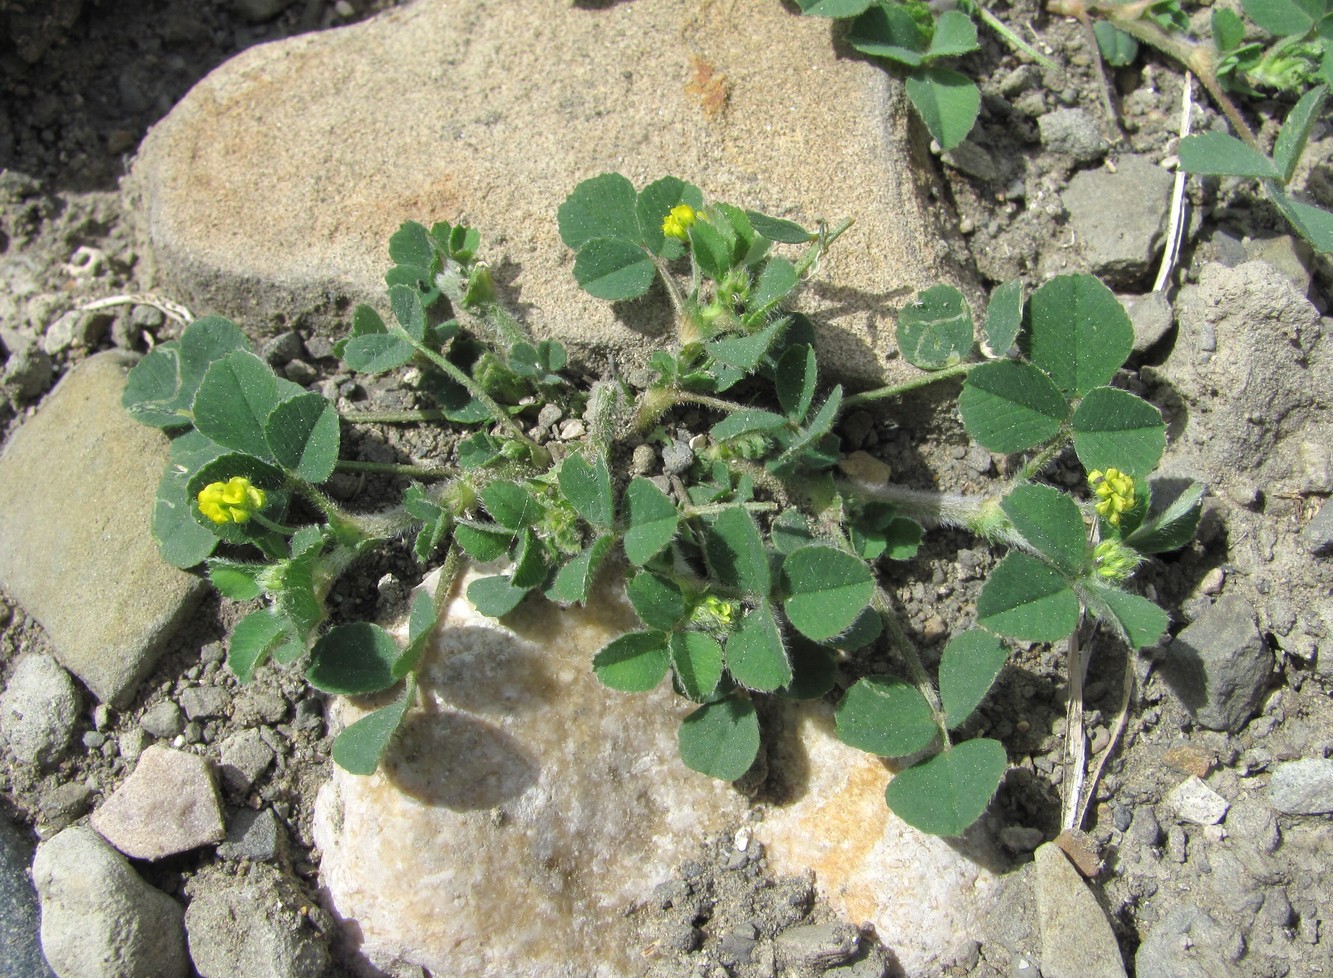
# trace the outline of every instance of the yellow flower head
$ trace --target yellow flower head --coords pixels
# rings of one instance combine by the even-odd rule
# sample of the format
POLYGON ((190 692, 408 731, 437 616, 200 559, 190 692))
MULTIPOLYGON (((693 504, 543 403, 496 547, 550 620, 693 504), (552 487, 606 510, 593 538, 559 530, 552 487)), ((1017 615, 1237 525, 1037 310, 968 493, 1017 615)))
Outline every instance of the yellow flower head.
POLYGON ((1097 498, 1094 508, 1098 514, 1113 526, 1119 526, 1123 514, 1133 509, 1136 503, 1136 489, 1134 479, 1116 468, 1109 468, 1104 472, 1096 469, 1089 473, 1089 484, 1094 488, 1097 498))
POLYGON ((1118 540, 1111 539, 1099 542, 1094 548, 1093 555, 1095 570, 1098 576, 1113 581, 1123 581, 1131 575, 1142 559, 1141 555, 1118 540))
POLYGON ((706 629, 727 629, 732 625, 739 607, 736 602, 725 600, 709 594, 703 601, 694 608, 691 618, 691 622, 706 629))
POLYGON ((204 487, 198 494, 197 499, 201 513, 216 524, 234 523, 245 524, 265 503, 266 497, 264 492, 243 476, 235 476, 226 482, 214 482, 204 487))
POLYGON ((662 224, 662 230, 665 236, 684 240, 688 240, 688 229, 696 220, 697 216, 695 210, 687 204, 681 204, 672 208, 662 224))

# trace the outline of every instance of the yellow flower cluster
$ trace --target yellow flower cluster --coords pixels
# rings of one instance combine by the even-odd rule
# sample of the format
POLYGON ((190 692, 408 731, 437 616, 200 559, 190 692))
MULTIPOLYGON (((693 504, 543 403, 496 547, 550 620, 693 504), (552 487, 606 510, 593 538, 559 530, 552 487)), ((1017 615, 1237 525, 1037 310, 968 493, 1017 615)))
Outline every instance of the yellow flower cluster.
POLYGON ((1096 573, 1101 577, 1115 581, 1125 580, 1131 575, 1142 559, 1138 553, 1117 540, 1111 539, 1099 542, 1094 549, 1093 556, 1096 573))
POLYGON ((243 476, 236 476, 225 482, 214 482, 204 487, 198 494, 197 499, 201 513, 216 524, 234 523, 241 524, 248 522, 252 515, 263 507, 266 497, 264 492, 243 476))
POLYGON ((1089 484, 1094 488, 1097 498, 1094 507, 1097 513, 1113 526, 1119 526, 1122 514, 1132 510, 1136 502, 1134 478, 1115 468, 1109 468, 1104 472, 1096 469, 1089 473, 1089 484))
POLYGON ((662 230, 665 236, 684 240, 688 240, 688 229, 697 219, 696 211, 687 204, 681 204, 672 208, 662 224, 662 230))

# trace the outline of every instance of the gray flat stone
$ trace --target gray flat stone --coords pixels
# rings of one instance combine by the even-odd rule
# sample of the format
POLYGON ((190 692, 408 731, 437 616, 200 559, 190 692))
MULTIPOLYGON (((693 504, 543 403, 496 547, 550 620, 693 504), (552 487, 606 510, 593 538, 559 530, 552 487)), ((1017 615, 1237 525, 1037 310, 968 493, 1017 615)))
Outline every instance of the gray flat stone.
POLYGON ((225 833, 217 790, 208 762, 199 756, 154 745, 145 750, 133 772, 93 815, 91 821, 92 827, 121 852, 136 858, 153 860, 223 840, 225 833))
POLYGON ((1236 961, 1244 953, 1245 941, 1238 931, 1219 922, 1201 908, 1191 904, 1179 904, 1169 908, 1161 920, 1154 925, 1144 939, 1135 956, 1136 978, 1237 978, 1244 973, 1236 961))
POLYGON ((88 359, 69 374, 27 422, 12 435, 0 459, 0 585, 43 625, 61 664, 80 679, 100 701, 123 705, 154 664, 164 641, 192 609, 201 591, 201 581, 163 562, 149 531, 156 489, 167 460, 167 441, 161 433, 132 421, 119 405, 125 374, 134 360, 122 353, 103 353, 88 359))
POLYGON ((504 298, 523 309, 537 334, 561 338, 579 354, 641 359, 661 344, 673 318, 663 300, 612 306, 580 292, 571 275, 573 256, 557 237, 556 208, 580 180, 616 169, 641 186, 667 173, 691 180, 713 198, 805 222, 857 219, 800 301, 825 324, 820 363, 854 379, 908 375, 901 361, 891 361, 895 310, 944 273, 948 247, 925 188, 929 165, 915 165, 902 86, 872 63, 837 55, 827 20, 801 17, 781 3, 699 5, 695 0, 656 0, 590 5, 524 0, 423 0, 358 25, 250 48, 201 81, 144 140, 129 187, 141 204, 142 230, 161 288, 199 313, 216 312, 238 318, 255 332, 281 333, 278 317, 304 314, 315 329, 345 335, 349 317, 332 300, 339 295, 384 305, 388 237, 403 220, 466 222, 479 228, 504 298), (836 147, 836 159, 820 161, 826 147, 836 147))
POLYGON ((1175 811, 1180 820, 1204 826, 1217 824, 1225 818, 1230 806, 1226 800, 1197 777, 1191 777, 1181 783, 1168 794, 1166 801, 1175 811))
POLYGON ((1058 846, 1046 842, 1035 851, 1036 892, 1041 940, 1041 974, 1047 978, 1125 978, 1126 974, 1115 937, 1105 913, 1095 896, 1058 846))
POLYGON ((1128 155, 1118 159, 1115 173, 1105 169, 1083 171, 1074 176, 1060 196, 1069 214, 1069 225, 1076 235, 1080 249, 1092 272, 1114 286, 1131 286, 1144 277, 1162 246, 1173 176, 1144 157, 1128 155))
POLYGON ((1252 605, 1239 595, 1224 595, 1168 645, 1161 660, 1163 674, 1196 722, 1209 729, 1237 732, 1246 724, 1261 702, 1272 672, 1272 655, 1265 646, 1252 605))
POLYGON ((1269 805, 1277 811, 1290 815, 1311 814, 1325 814, 1333 812, 1333 759, 1308 758, 1281 763, 1274 771, 1268 787, 1267 798, 1269 805))

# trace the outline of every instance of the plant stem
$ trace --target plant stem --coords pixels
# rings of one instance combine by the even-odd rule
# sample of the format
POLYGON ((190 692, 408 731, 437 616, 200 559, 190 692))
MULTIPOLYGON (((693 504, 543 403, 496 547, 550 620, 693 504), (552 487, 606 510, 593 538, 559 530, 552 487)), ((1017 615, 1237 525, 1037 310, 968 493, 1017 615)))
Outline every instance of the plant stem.
POLYGON ((892 601, 883 587, 877 587, 871 603, 881 619, 890 645, 906 667, 910 680, 926 700, 930 707, 941 737, 942 749, 946 751, 950 749, 949 728, 938 694, 914 646, 904 630, 892 606, 892 601))
POLYGON ((370 424, 374 423, 397 424, 449 420, 442 409, 418 409, 417 410, 348 412, 341 414, 343 420, 355 424, 370 424))
POLYGON ((457 474, 453 469, 435 469, 407 464, 373 462, 350 460, 339 460, 336 466, 338 470, 342 471, 397 475, 413 478, 436 480, 449 478, 457 474))
POLYGON ((451 378, 461 385, 487 408, 493 419, 515 439, 526 447, 534 462, 540 466, 549 465, 550 457, 549 452, 530 438, 504 409, 470 376, 442 355, 428 347, 400 327, 395 327, 394 332, 403 337, 417 350, 451 378))
POLYGON ((975 10, 980 19, 1010 45, 1030 57, 1044 68, 1057 72, 1061 71, 1059 66, 1044 56, 1020 37, 1006 24, 994 15, 984 6, 977 4, 975 10))
POLYGON ((977 363, 959 364, 926 374, 912 380, 867 391, 845 397, 842 402, 843 409, 883 399, 897 397, 945 379, 965 375, 978 365, 977 363))
MULTIPOLYGON (((682 511, 682 517, 687 518, 699 517, 718 514, 737 505, 736 503, 715 503, 696 506, 687 506, 682 511)), ((744 509, 752 513, 773 512, 779 509, 778 504, 769 502, 752 502, 739 504, 744 509)))
POLYGON ((854 219, 846 219, 838 224, 830 231, 821 230, 818 239, 811 244, 796 263, 795 267, 798 277, 802 277, 815 266, 825 250, 854 224, 854 219))
POLYGON ((1023 465, 1019 472, 1011 482, 1011 485, 1029 481, 1041 472, 1064 448, 1068 439, 1068 432, 1063 429, 1045 448, 1023 465))

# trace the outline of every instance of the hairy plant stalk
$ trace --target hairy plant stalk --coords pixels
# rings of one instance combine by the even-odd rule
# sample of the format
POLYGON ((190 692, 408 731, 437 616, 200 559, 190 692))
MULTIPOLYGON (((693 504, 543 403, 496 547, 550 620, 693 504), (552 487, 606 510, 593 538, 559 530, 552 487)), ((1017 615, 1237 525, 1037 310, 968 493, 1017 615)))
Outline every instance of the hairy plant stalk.
POLYGON ((880 400, 897 397, 940 381, 959 376, 964 376, 979 364, 975 363, 966 363, 944 368, 906 382, 886 386, 844 397, 842 404, 843 409, 880 400))
POLYGON ((350 460, 340 460, 335 464, 338 471, 394 475, 412 478, 435 480, 450 478, 457 474, 455 470, 447 468, 430 468, 408 464, 392 463, 384 463, 350 460))
POLYGON ((940 733, 942 749, 947 751, 951 747, 947 722, 938 693, 913 644, 904 630, 892 605, 892 600, 883 587, 877 587, 872 603, 882 622, 886 636, 892 649, 905 666, 910 680, 926 700, 940 733))

